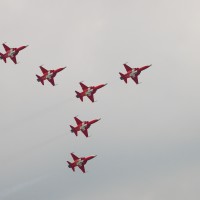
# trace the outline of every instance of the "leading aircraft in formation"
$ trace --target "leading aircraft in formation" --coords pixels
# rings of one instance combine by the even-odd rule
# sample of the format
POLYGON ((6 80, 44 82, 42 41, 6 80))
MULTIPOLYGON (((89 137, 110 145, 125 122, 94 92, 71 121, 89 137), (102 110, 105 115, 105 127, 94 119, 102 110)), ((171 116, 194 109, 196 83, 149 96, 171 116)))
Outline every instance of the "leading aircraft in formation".
POLYGON ((82 131, 83 134, 87 137, 88 137, 88 130, 91 125, 99 121, 101 119, 96 119, 89 121, 82 121, 76 117, 74 117, 75 121, 76 121, 77 125, 78 126, 74 127, 71 125, 70 124, 71 130, 72 134, 73 132, 77 137, 78 135, 78 131, 82 131))
POLYGON ((44 84, 44 80, 48 80, 53 86, 55 86, 54 79, 54 78, 57 74, 59 72, 65 69, 66 67, 55 69, 57 70, 48 70, 41 66, 40 67, 40 68, 43 74, 42 76, 36 75, 37 77, 37 81, 42 83, 43 86, 44 84))
POLYGON ((132 68, 130 67, 126 64, 124 64, 124 66, 127 72, 126 74, 121 74, 123 73, 119 72, 120 76, 120 79, 125 81, 125 83, 127 83, 127 79, 129 78, 133 78, 132 79, 136 84, 138 84, 138 75, 144 70, 150 67, 151 65, 144 66, 139 68, 132 68))
POLYGON ((75 155, 76 154, 71 153, 72 159, 73 157, 73 161, 72 163, 68 161, 67 160, 68 166, 70 169, 71 167, 73 171, 75 171, 75 167, 76 167, 78 166, 81 170, 84 174, 85 173, 85 169, 84 165, 88 162, 87 161, 92 159, 96 157, 96 155, 94 155, 86 157, 80 157, 80 158, 75 155))
POLYGON ((17 48, 11 48, 9 47, 4 43, 2 44, 6 52, 3 54, 4 53, 0 53, 0 59, 4 59, 3 60, 6 64, 7 60, 5 59, 9 58, 16 64, 17 64, 16 55, 22 50, 27 47, 28 47, 28 45, 19 47, 17 48))
POLYGON ((94 95, 98 89, 99 89, 107 85, 107 83, 105 84, 101 84, 97 86, 91 86, 89 87, 84 84, 81 82, 79 83, 83 91, 82 92, 74 91, 76 92, 76 96, 78 99, 79 97, 81 101, 83 101, 83 97, 86 96, 93 102, 94 102, 94 95))

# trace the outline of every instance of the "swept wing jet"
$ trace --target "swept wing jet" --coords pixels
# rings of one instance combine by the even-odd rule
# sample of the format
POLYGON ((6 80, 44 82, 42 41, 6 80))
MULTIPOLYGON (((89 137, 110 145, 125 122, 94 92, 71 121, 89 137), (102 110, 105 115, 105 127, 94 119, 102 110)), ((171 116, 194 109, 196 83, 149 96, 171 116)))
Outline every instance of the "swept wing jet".
POLYGON ((93 102, 94 102, 94 95, 98 89, 99 89, 107 85, 107 82, 106 84, 102 84, 95 86, 91 86, 89 87, 84 84, 81 82, 79 83, 83 91, 82 92, 74 91, 76 92, 76 96, 78 99, 79 97, 81 101, 83 101, 83 97, 86 96, 93 102))
POLYGON ((136 84, 138 84, 138 75, 144 70, 150 67, 151 65, 144 66, 139 68, 132 68, 130 67, 126 64, 124 64, 124 66, 127 72, 126 74, 121 74, 123 73, 119 72, 120 76, 120 79, 125 81, 125 83, 127 83, 127 79, 129 78, 133 78, 132 79, 136 84))
POLYGON ((82 131, 83 134, 87 137, 88 137, 88 130, 91 125, 99 121, 101 119, 96 119, 89 121, 82 121, 76 117, 74 117, 74 118, 76 122, 77 126, 75 127, 71 125, 70 124, 71 130, 71 132, 75 134, 77 137, 78 135, 78 131, 82 131))
POLYGON ((4 43, 2 44, 6 52, 3 54, 4 53, 0 53, 0 59, 4 59, 3 60, 6 64, 7 60, 5 59, 9 58, 16 64, 17 64, 16 55, 22 50, 27 47, 28 47, 28 45, 19 47, 17 48, 11 48, 9 47, 4 43))
POLYGON ((41 66, 40 67, 40 68, 43 74, 42 76, 36 75, 37 79, 37 81, 42 83, 43 86, 44 84, 44 80, 48 80, 53 86, 55 86, 54 79, 54 78, 57 74, 59 72, 66 68, 66 67, 55 69, 57 70, 48 70, 41 66))
POLYGON ((67 161, 68 165, 68 167, 72 169, 74 171, 75 171, 75 167, 76 167, 78 166, 81 170, 84 174, 85 173, 85 169, 84 165, 88 162, 87 161, 92 159, 96 157, 96 155, 94 155, 86 157, 80 157, 80 158, 75 155, 76 154, 71 153, 72 159, 73 157, 73 162, 71 162, 67 161))

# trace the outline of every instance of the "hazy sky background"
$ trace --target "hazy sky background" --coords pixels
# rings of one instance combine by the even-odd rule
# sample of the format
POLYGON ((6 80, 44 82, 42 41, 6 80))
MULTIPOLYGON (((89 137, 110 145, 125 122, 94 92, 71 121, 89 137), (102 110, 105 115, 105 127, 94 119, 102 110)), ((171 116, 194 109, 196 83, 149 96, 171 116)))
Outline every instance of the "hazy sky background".
MULTIPOLYGON (((30 45, 18 54, 17 59, 21 64, 15 65, 9 58, 7 63, 0 62, 1 73, 0 84, 0 122, 0 200, 78 200, 82 199, 109 200, 133 199, 142 200, 177 200, 200 199, 199 184, 200 170, 200 127, 199 123, 200 113, 200 94, 199 90, 200 80, 200 61, 199 57, 200 35, 200 24, 199 1, 191 0, 186 1, 176 0, 170 1, 146 0, 92 1, 87 0, 83 1, 11 0, 1 0, 0 15, 1 22, 0 43, 7 42, 7 46, 14 47, 25 45, 30 45), (80 133, 78 138, 70 132, 69 124, 75 124, 73 117, 77 115, 83 120, 90 120, 94 118, 102 118, 102 120, 92 126, 89 131, 90 138, 86 138, 80 133), (139 80, 142 84, 137 85, 130 79, 127 85, 119 79, 119 72, 125 73, 123 65, 126 61, 132 68, 152 63, 152 67, 146 70, 139 76, 139 80), (93 104, 86 98, 83 103, 75 97, 75 90, 80 91, 80 80, 89 86, 104 83, 109 83, 94 95, 97 102, 93 104), (58 85, 54 88, 46 81, 44 86, 37 82, 35 74, 42 75, 39 67, 42 63, 48 70, 66 66, 69 67, 56 76, 55 81, 58 85), (71 161, 71 151, 80 156, 99 155, 85 166, 88 173, 84 174, 77 168, 75 173, 67 167, 66 160, 71 161)), ((1 45, 0 52, 5 52, 1 45)))

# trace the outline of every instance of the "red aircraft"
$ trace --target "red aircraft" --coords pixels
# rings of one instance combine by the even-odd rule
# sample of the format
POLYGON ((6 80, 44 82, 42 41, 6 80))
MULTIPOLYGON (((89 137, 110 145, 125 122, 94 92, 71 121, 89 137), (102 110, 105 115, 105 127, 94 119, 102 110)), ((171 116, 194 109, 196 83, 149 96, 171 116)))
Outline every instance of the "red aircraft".
POLYGON ((82 131, 83 134, 87 137, 88 137, 88 128, 93 124, 99 121, 101 119, 96 119, 89 121, 82 121, 76 117, 74 117, 75 121, 76 121, 77 125, 78 126, 74 127, 71 125, 70 124, 71 130, 72 131, 70 132, 75 133, 76 137, 78 135, 78 131, 82 131))
POLYGON ((138 84, 138 76, 141 72, 142 71, 150 67, 151 65, 144 66, 140 68, 132 68, 130 67, 126 64, 124 64, 124 66, 127 72, 126 74, 121 74, 123 73, 119 72, 120 76, 121 76, 120 79, 125 81, 125 83, 127 83, 127 79, 130 78, 132 78, 135 83, 138 84))
POLYGON ((7 62, 6 59, 9 58, 16 64, 17 64, 16 55, 22 50, 27 47, 28 47, 28 45, 26 46, 22 46, 18 48, 12 48, 8 47, 4 42, 3 45, 3 46, 6 52, 7 53, 2 54, 1 52, 0 55, 0 59, 4 59, 2 60, 6 63, 7 62))
POLYGON ((43 86, 44 84, 44 80, 46 80, 46 79, 54 86, 55 86, 54 79, 54 78, 58 72, 59 72, 66 68, 67 67, 61 68, 59 68, 55 70, 48 70, 44 68, 41 66, 40 67, 40 68, 43 74, 42 76, 36 75, 37 77, 37 81, 42 83, 43 86))
POLYGON ((83 173, 85 173, 85 169, 84 166, 87 162, 87 161, 96 157, 96 155, 86 157, 82 157, 78 158, 77 156, 72 153, 71 152, 72 159, 73 157, 74 162, 72 163, 68 161, 67 160, 68 166, 70 169, 71 167, 73 171, 75 171, 75 167, 77 167, 77 166, 81 169, 83 173))
POLYGON ((107 82, 106 84, 102 84, 97 86, 91 86, 89 87, 85 85, 81 82, 79 83, 81 86, 83 91, 81 92, 75 91, 77 95, 76 96, 76 97, 81 99, 81 101, 83 101, 83 97, 86 96, 93 102, 94 102, 94 96, 93 96, 96 92, 97 90, 107 85, 107 82))

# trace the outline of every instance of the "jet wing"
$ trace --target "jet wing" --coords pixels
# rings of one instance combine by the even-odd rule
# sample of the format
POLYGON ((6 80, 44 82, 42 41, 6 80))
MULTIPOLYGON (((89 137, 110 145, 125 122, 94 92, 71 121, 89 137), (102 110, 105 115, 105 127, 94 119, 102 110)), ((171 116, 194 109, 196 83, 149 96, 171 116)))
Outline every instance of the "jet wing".
POLYGON ((48 70, 47 70, 41 66, 40 67, 40 68, 43 74, 48 73, 48 70))
POLYGON ((55 86, 54 79, 52 77, 51 79, 46 79, 54 86, 55 86))
POLYGON ((131 70, 133 69, 126 64, 124 64, 124 66, 127 72, 131 70))
POLYGON ((82 123, 82 121, 76 117, 74 117, 75 120, 77 124, 78 125, 82 123))
POLYGON ((82 166, 78 166, 81 170, 84 174, 85 173, 85 169, 83 164, 82 166))
POLYGON ((6 52, 10 50, 10 46, 9 48, 6 44, 3 43, 3 46, 6 52))
POLYGON ((77 156, 72 153, 71 154, 71 155, 74 161, 80 158, 77 157, 77 156))
POLYGON ((138 76, 134 76, 136 77, 131 77, 136 84, 138 84, 138 76))
POLYGON ((17 63, 16 56, 14 56, 9 58, 12 60, 16 65, 17 63))
POLYGON ((93 102, 94 102, 94 97, 92 93, 90 96, 86 96, 93 102))
POLYGON ((86 85, 81 82, 80 83, 81 88, 82 86, 82 90, 84 90, 88 88, 86 85))
POLYGON ((88 133, 87 129, 83 130, 82 129, 82 133, 87 137, 88 137, 88 133))

